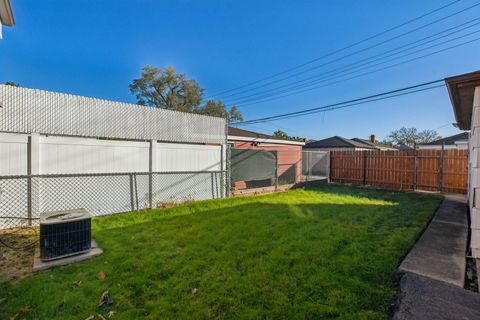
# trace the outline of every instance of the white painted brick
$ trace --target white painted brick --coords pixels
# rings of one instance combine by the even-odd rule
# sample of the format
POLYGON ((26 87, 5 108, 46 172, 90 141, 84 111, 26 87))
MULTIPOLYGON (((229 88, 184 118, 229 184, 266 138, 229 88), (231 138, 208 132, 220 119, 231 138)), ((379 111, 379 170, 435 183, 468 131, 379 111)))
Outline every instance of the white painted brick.
POLYGON ((478 208, 472 208, 471 211, 471 228, 480 230, 480 209, 478 208))
POLYGON ((480 168, 480 147, 474 147, 470 152, 470 163, 472 168, 480 168))
POLYGON ((480 257, 480 229, 473 229, 472 227, 471 232, 471 245, 472 253, 476 258, 480 257))
MULTIPOLYGON (((471 185, 473 188, 477 188, 480 187, 480 168, 471 168, 471 185)), ((480 208, 480 203, 479 206, 480 208)))
POLYGON ((471 123, 472 127, 479 126, 480 122, 480 106, 473 106, 472 112, 472 116, 471 123))
POLYGON ((474 99, 473 106, 476 107, 480 107, 480 86, 478 86, 475 88, 474 99))

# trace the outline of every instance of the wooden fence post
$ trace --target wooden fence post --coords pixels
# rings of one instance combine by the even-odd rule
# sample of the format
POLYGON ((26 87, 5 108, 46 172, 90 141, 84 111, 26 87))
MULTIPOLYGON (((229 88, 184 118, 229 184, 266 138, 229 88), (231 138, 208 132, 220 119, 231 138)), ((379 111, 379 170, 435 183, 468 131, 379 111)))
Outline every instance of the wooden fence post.
POLYGON ((440 161, 439 176, 439 191, 442 192, 443 192, 443 188, 444 170, 444 153, 445 143, 442 143, 442 145, 440 157, 440 161))
POLYGON ((363 152, 363 185, 366 185, 367 177, 367 152, 365 149, 363 152))
POLYGON ((414 144, 413 162, 413 190, 416 190, 417 188, 417 146, 418 145, 414 144))

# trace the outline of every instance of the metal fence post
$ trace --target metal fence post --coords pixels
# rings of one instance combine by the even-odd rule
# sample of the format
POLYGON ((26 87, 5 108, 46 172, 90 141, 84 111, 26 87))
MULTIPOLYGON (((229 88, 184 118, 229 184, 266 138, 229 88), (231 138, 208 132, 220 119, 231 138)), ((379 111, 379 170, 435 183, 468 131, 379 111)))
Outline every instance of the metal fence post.
POLYGON ((413 190, 416 190, 417 188, 417 146, 418 145, 414 144, 413 162, 413 190))
POLYGON ((227 198, 230 197, 231 183, 231 149, 229 144, 227 144, 226 151, 226 196, 227 198))
POLYGON ((150 140, 149 157, 149 167, 148 188, 148 205, 150 209, 153 209, 153 167, 154 155, 155 151, 154 148, 156 148, 155 142, 157 142, 153 140, 150 140))
POLYGON ((445 143, 442 143, 442 145, 440 157, 439 183, 439 191, 442 192, 443 192, 443 188, 444 172, 444 153, 445 143))
POLYGON ((27 215, 28 225, 31 226, 32 224, 32 170, 32 137, 28 135, 27 156, 27 209, 27 215))
POLYGON ((134 191, 134 186, 133 175, 132 173, 129 174, 130 190, 130 194, 131 210, 134 211, 135 211, 134 191))
POLYGON ((278 189, 278 177, 279 179, 278 172, 278 152, 280 151, 276 151, 275 154, 275 191, 279 190, 278 189))
POLYGON ((220 197, 223 198, 226 187, 226 181, 224 180, 225 176, 224 171, 224 155, 225 149, 224 144, 221 144, 221 148, 220 149, 221 153, 220 162, 220 169, 221 173, 220 176, 221 182, 220 193, 220 197))

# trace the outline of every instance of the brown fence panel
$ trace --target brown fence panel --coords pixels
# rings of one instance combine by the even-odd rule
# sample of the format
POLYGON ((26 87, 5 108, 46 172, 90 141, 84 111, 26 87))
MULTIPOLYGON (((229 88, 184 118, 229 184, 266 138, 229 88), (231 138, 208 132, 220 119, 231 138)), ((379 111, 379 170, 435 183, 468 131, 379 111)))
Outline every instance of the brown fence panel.
POLYGON ((410 150, 408 151, 331 151, 331 180, 335 182, 359 184, 392 189, 413 189, 457 193, 466 193, 468 180, 468 150, 410 150))

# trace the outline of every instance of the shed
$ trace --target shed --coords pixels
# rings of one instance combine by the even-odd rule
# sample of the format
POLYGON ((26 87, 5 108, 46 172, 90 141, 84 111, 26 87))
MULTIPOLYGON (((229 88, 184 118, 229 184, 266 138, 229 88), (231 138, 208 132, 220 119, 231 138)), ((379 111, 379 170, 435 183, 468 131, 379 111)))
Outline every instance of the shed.
MULTIPOLYGON (((252 131, 245 130, 234 127, 228 127, 228 142, 231 147, 237 150, 259 150, 272 151, 276 158, 279 181, 283 184, 294 184, 301 181, 302 173, 302 149, 305 144, 303 141, 289 140, 282 138, 252 131)), ((242 189, 254 187, 262 187, 273 184, 271 179, 261 179, 259 180, 236 181, 234 186, 238 189, 242 189)))

